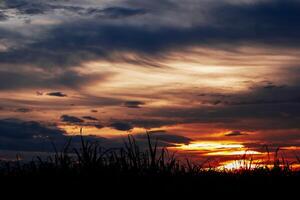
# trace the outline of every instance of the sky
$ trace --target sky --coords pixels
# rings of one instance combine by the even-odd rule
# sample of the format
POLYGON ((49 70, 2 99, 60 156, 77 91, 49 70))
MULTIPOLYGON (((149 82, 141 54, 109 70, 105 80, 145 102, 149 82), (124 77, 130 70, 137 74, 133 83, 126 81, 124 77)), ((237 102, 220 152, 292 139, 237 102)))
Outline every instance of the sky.
POLYGON ((300 149, 300 20, 300 0, 294 0, 102 0, 2 0, 0 4, 0 158, 6 156, 7 152, 44 152, 51 151, 50 139, 61 145, 72 135, 78 143, 81 128, 88 139, 96 140, 108 148, 122 145, 125 136, 132 133, 143 146, 146 139, 143 134, 147 131, 155 138, 159 139, 159 145, 182 152, 197 158, 217 157, 225 162, 230 158, 247 153, 254 156, 266 155, 266 146, 281 147, 283 154, 292 158, 300 149))

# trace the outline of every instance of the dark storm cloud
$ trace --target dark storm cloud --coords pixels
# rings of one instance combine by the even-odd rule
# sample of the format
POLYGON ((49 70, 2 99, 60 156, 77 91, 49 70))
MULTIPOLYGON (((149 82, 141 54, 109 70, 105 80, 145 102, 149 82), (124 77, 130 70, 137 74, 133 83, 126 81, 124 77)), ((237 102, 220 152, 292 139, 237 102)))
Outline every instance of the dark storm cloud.
MULTIPOLYGON (((55 144, 59 151, 64 145, 71 137, 65 136, 66 132, 52 125, 50 126, 34 121, 24 121, 16 119, 4 119, 0 121, 0 150, 27 151, 40 151, 51 152, 55 150, 52 145, 52 141, 55 144)), ((115 143, 107 140, 106 138, 93 136, 84 136, 84 140, 96 141, 102 144, 112 145, 115 143)), ((80 136, 72 136, 72 146, 76 147, 80 147, 81 140, 80 136)))
POLYGON ((90 9, 86 12, 89 14, 96 15, 94 16, 100 17, 104 17, 116 19, 117 18, 123 18, 138 15, 142 15, 147 13, 148 12, 144 9, 129 8, 121 7, 107 7, 109 8, 101 9, 90 9))
MULTIPOLYGON (((279 46, 296 47, 299 45, 300 23, 300 2, 295 0, 282 1, 280 0, 271 1, 255 2, 251 4, 230 4, 225 2, 209 7, 205 15, 207 19, 207 23, 197 24, 188 27, 174 26, 160 26, 158 29, 148 25, 140 26, 134 23, 106 23, 96 20, 78 20, 74 23, 63 23, 50 29, 46 37, 25 47, 5 52, 0 55, 0 62, 5 63, 30 63, 45 67, 72 66, 77 65, 87 60, 100 59, 122 59, 111 55, 114 52, 125 52, 130 51, 135 52, 141 55, 161 56, 164 52, 173 50, 179 47, 200 46, 206 46, 212 48, 222 48, 222 46, 233 46, 243 44, 271 45, 274 47, 279 46)), ((195 11, 189 15, 197 15, 195 11)))
POLYGON ((31 110, 33 109, 25 108, 19 108, 15 110, 15 112, 26 113, 33 111, 31 110))
POLYGON ((250 105, 267 104, 277 104, 294 103, 298 103, 296 104, 300 103, 300 99, 297 97, 293 99, 279 100, 265 100, 261 99, 255 100, 245 101, 233 102, 229 102, 231 103, 226 102, 224 103, 228 103, 230 105, 250 105))
MULTIPOLYGON (((289 85, 285 84, 278 84, 270 82, 269 81, 265 82, 252 83, 252 84, 247 91, 229 94, 214 94, 216 93, 209 94, 209 93, 197 95, 197 99, 204 105, 210 105, 217 106, 221 109, 224 107, 236 106, 245 107, 250 106, 248 107, 253 107, 261 105, 262 106, 267 105, 271 107, 274 106, 274 112, 275 110, 279 111, 278 107, 280 106, 283 108, 289 106, 295 106, 296 109, 300 103, 300 83, 297 79, 293 84, 289 85)), ((283 114, 286 111, 282 110, 283 114)))
MULTIPOLYGON (((0 121, 0 150, 25 151, 52 152, 54 151, 52 144, 53 142, 55 144, 58 150, 61 150, 66 142, 71 139, 71 146, 74 147, 79 148, 81 144, 81 136, 66 136, 66 132, 60 129, 53 125, 49 125, 43 124, 39 122, 33 121, 24 121, 16 119, 4 119, 0 121)), ((175 143, 188 143, 191 139, 184 137, 174 135, 169 133, 161 132, 162 133, 156 132, 157 133, 152 132, 151 135, 151 139, 154 140, 159 139, 158 146, 171 146, 175 143)), ((117 137, 113 139, 107 139, 102 137, 90 135, 91 136, 83 136, 85 141, 98 142, 102 147, 109 148, 118 148, 123 147, 127 139, 123 137, 117 137)), ((136 138, 138 145, 142 148, 148 148, 148 143, 146 135, 139 134, 136 138)))
POLYGON ((240 35, 250 39, 255 39, 256 37, 258 41, 272 42, 272 41, 280 43, 285 41, 291 45, 293 44, 288 42, 292 42, 295 37, 299 32, 299 23, 300 16, 298 15, 300 7, 300 2, 297 0, 273 0, 271 1, 266 1, 256 2, 249 4, 234 4, 236 5, 228 4, 222 4, 215 9, 212 14, 217 16, 211 21, 218 25, 225 26, 229 29, 234 30, 240 35), (229 23, 234 21, 236 23, 229 23))
MULTIPOLYGON (((194 140, 191 140, 193 139, 183 136, 177 135, 170 133, 167 132, 163 130, 159 130, 155 131, 149 131, 148 134, 150 134, 151 139, 160 141, 172 144, 187 144, 194 140)), ((141 139, 147 139, 147 135, 143 134, 139 134, 141 135, 137 135, 136 138, 141 139)))
POLYGON ((46 11, 48 10, 46 4, 40 3, 38 1, 16 0, 4 0, 4 8, 7 9, 14 9, 18 10, 21 14, 26 14, 31 15, 42 14, 46 11))
MULTIPOLYGON (((225 106, 215 108, 210 106, 203 106, 199 108, 167 108, 169 109, 161 108, 159 112, 159 110, 154 111, 151 115, 164 117, 169 118, 176 116, 177 120, 180 119, 184 120, 184 122, 201 122, 205 123, 214 122, 224 122, 237 121, 242 119, 253 118, 261 119, 266 118, 279 118, 277 119, 285 118, 284 114, 288 115, 289 120, 296 120, 299 116, 300 104, 283 104, 279 106, 271 104, 263 105, 254 105, 225 106)), ((299 125, 296 126, 299 127, 299 125)))
POLYGON ((46 94, 49 96, 62 97, 67 97, 67 94, 65 94, 61 92, 51 92, 46 94))
POLYGON ((60 118, 61 122, 64 122, 68 124, 76 125, 80 125, 82 127, 96 127, 97 129, 101 129, 105 127, 98 121, 98 119, 91 116, 84 116, 80 118, 75 116, 67 115, 62 115, 60 118))
POLYGON ((4 21, 8 19, 8 16, 1 11, 0 12, 0 21, 4 21))
POLYGON ((274 89, 286 87, 283 85, 279 86, 271 84, 267 84, 269 85, 264 86, 264 89, 274 89))
POLYGON ((158 11, 165 10, 166 10, 178 8, 178 3, 177 1, 169 0, 154 0, 150 1, 144 0, 124 0, 125 5, 128 5, 134 7, 146 8, 150 8, 154 10, 160 10, 158 11))
POLYGON ((214 123, 221 128, 226 128, 234 130, 248 131, 255 130, 265 130, 296 129, 300 128, 299 120, 300 118, 300 89, 299 84, 293 85, 280 85, 272 84, 272 87, 266 87, 266 85, 258 85, 256 84, 249 90, 245 92, 233 93, 234 94, 227 95, 220 99, 220 95, 205 95, 198 96, 201 102, 206 102, 201 107, 185 108, 169 108, 154 109, 145 115, 152 117, 159 117, 165 120, 161 121, 167 125, 189 123, 214 123), (210 105, 205 105, 210 101, 210 105), (201 100, 204 98, 208 98, 209 99, 201 100), (217 104, 213 102, 219 102, 217 104))
POLYGON ((51 4, 48 3, 52 1, 46 1, 28 0, 4 0, 4 6, 1 6, 5 9, 14 9, 18 11, 20 15, 21 14, 30 15, 34 15, 43 14, 52 9, 51 4))
POLYGON ((145 105, 145 103, 141 101, 126 101, 125 103, 124 101, 124 106, 130 108, 141 108, 142 105, 145 105))
POLYGON ((0 133, 1 137, 7 137, 17 139, 15 140, 27 138, 32 138, 35 136, 51 137, 52 136, 59 136, 64 133, 63 131, 56 128, 47 128, 41 124, 37 122, 31 121, 23 121, 15 119, 3 119, 5 120, 0 120, 0 133))
POLYGON ((94 117, 90 116, 84 116, 81 118, 88 120, 94 121, 98 121, 98 119, 94 117))
POLYGON ((19 14, 30 15, 54 14, 56 12, 62 11, 71 13, 75 15, 87 17, 93 17, 110 18, 115 19, 120 18, 124 18, 137 15, 142 15, 148 12, 144 9, 125 7, 118 6, 112 7, 103 8, 96 5, 91 5, 85 6, 78 4, 70 5, 63 1, 45 1, 23 0, 6 0, 3 9, 13 9, 18 10, 19 14))
POLYGON ((0 120, 0 149, 8 150, 21 151, 52 151, 53 149, 51 146, 50 138, 57 138, 61 139, 63 132, 62 130, 55 128, 49 128, 37 122, 29 122, 13 119, 8 119, 4 120, 0 120))
POLYGON ((224 135, 229 137, 242 136, 247 135, 247 134, 241 131, 238 130, 232 131, 224 135))
POLYGON ((73 124, 83 123, 85 121, 77 117, 68 115, 62 115, 60 118, 62 122, 65 122, 73 124))
POLYGON ((229 105, 233 106, 240 105, 256 105, 263 104, 261 105, 268 104, 300 104, 300 96, 299 94, 300 90, 300 86, 297 82, 297 85, 290 86, 286 85, 267 84, 262 86, 258 85, 251 87, 251 91, 245 93, 241 93, 236 95, 233 95, 229 98, 221 100, 220 101, 221 104, 229 105))
POLYGON ((16 72, 12 71, 0 71, 0 90, 24 89, 27 88, 38 88, 42 87, 47 88, 65 88, 78 89, 91 83, 104 81, 112 75, 110 74, 82 74, 73 70, 67 70, 62 72, 56 73, 50 71, 38 72, 33 71, 31 72, 25 71, 21 71, 16 72))
POLYGON ((245 146, 252 148, 260 149, 261 151, 266 152, 267 152, 267 148, 271 151, 276 152, 275 151, 279 146, 283 151, 285 146, 286 147, 290 147, 292 146, 296 147, 300 145, 299 143, 300 139, 300 134, 299 130, 295 130, 291 129, 292 130, 270 130, 259 132, 258 137, 255 138, 256 142, 250 143, 245 143, 245 146))
POLYGON ((205 104, 217 105, 221 105, 221 104, 233 106, 242 105, 247 105, 272 104, 291 104, 289 103, 299 104, 300 102, 300 101, 299 97, 292 97, 294 98, 286 99, 281 99, 275 100, 277 99, 271 100, 273 99, 260 99, 260 98, 249 100, 225 101, 220 100, 210 101, 202 102, 205 104))
POLYGON ((125 121, 131 124, 135 127, 143 128, 148 129, 155 128, 159 128, 163 126, 169 125, 173 125, 178 123, 178 121, 177 121, 172 118, 164 119, 165 118, 158 119, 140 118, 138 119, 134 119, 122 120, 125 121))
POLYGON ((270 132, 264 133, 260 133, 260 140, 269 142, 270 143, 277 144, 278 148, 280 146, 288 145, 289 146, 299 146, 300 136, 300 131, 298 130, 282 130, 284 131, 270 132))
POLYGON ((119 122, 114 122, 110 124, 110 128, 111 127, 117 130, 124 131, 129 131, 133 129, 134 128, 130 123, 118 121, 119 122))
POLYGON ((94 127, 98 128, 96 129, 101 129, 105 127, 106 126, 104 126, 100 124, 95 124, 94 127))

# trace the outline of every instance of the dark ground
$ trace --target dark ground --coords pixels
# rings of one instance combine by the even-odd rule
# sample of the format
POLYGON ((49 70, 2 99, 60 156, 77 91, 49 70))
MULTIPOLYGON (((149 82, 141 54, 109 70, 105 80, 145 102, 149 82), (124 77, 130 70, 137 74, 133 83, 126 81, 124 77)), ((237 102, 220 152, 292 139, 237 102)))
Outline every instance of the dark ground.
POLYGON ((91 197, 94 195, 99 198, 104 196, 115 197, 120 196, 133 198, 136 197, 151 197, 156 198, 163 197, 176 197, 183 196, 186 198, 194 196, 198 199, 203 196, 231 198, 264 197, 284 196, 286 198, 292 195, 296 195, 294 199, 299 199, 300 189, 300 176, 296 175, 292 176, 282 176, 246 175, 231 175, 213 174, 173 176, 160 176, 156 175, 150 176, 138 176, 133 174, 121 175, 86 175, 81 176, 55 175, 48 174, 44 175, 32 175, 17 177, 0 177, 2 194, 7 192, 10 196, 21 195, 32 197, 63 196, 71 197, 82 196, 85 198, 91 197))

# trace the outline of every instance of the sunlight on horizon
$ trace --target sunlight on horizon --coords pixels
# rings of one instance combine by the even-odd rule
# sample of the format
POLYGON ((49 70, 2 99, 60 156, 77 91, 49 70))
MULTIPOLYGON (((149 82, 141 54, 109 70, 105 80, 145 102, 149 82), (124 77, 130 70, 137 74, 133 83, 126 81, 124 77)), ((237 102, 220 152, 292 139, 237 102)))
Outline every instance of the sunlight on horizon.
POLYGON ((181 144, 174 148, 176 148, 181 150, 190 151, 201 151, 199 150, 206 151, 210 151, 224 149, 240 149, 244 148, 244 145, 235 143, 216 142, 210 141, 206 142, 203 141, 199 142, 193 142, 189 144, 181 144))

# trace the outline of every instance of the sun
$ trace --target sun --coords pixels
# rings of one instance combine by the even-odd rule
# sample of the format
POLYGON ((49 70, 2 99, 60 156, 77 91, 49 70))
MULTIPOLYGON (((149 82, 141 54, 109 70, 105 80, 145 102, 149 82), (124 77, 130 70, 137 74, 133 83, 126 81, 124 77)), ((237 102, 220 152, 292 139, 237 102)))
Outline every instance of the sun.
POLYGON ((216 168, 218 169, 216 170, 238 170, 253 169, 257 167, 258 167, 257 161, 253 162, 252 160, 229 160, 231 161, 227 161, 220 163, 220 166, 216 168))

